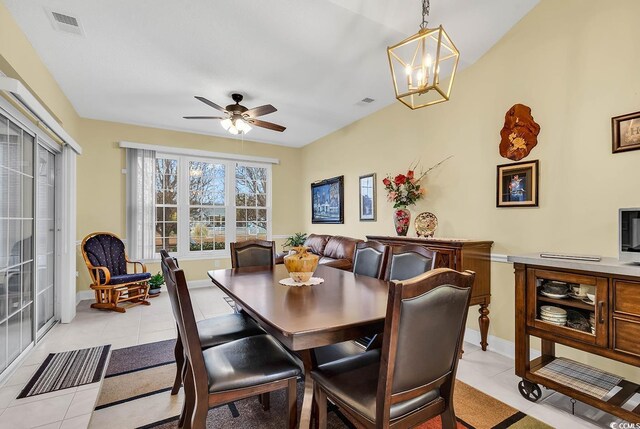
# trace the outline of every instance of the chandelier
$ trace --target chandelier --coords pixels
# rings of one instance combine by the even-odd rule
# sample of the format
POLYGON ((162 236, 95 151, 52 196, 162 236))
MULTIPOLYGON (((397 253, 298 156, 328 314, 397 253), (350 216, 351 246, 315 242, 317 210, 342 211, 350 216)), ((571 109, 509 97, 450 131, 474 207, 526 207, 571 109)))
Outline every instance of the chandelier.
POLYGON ((459 52, 441 25, 436 28, 428 28, 427 18, 429 14, 430 6, 429 0, 422 0, 422 21, 419 32, 393 46, 387 48, 388 57, 392 75, 396 97, 400 101, 412 109, 424 107, 449 100, 452 86, 459 60, 459 52))

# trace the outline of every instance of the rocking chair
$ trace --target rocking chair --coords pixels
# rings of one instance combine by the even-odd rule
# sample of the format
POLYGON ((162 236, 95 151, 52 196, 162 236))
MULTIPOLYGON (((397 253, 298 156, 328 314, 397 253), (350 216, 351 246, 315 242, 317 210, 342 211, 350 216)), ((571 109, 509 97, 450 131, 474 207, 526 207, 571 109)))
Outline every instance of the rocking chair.
POLYGON ((83 257, 93 282, 90 286, 95 292, 96 303, 91 304, 91 308, 106 309, 124 313, 127 308, 117 305, 122 302, 130 302, 131 306, 139 304, 149 305, 148 297, 150 273, 146 272, 146 267, 142 262, 132 261, 127 256, 124 244, 121 239, 114 234, 106 232, 96 232, 85 237, 81 245, 83 257), (128 273, 127 264, 132 264, 134 268, 134 273, 128 273))

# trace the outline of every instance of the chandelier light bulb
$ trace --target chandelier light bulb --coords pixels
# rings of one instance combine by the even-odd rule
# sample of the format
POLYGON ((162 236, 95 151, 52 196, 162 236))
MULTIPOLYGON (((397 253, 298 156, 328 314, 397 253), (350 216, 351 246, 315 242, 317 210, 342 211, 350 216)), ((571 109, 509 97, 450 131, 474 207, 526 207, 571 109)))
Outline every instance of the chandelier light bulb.
POLYGON ((411 65, 406 65, 405 70, 405 72, 407 75, 408 76, 412 74, 412 69, 411 65))

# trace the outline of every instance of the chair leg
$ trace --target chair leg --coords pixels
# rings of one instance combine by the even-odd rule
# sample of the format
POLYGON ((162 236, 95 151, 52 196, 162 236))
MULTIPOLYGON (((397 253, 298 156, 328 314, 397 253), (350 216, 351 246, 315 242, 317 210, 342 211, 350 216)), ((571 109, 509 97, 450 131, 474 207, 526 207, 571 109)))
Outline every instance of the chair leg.
POLYGON ((327 397, 324 391, 315 383, 313 394, 314 402, 317 408, 316 423, 315 427, 319 429, 326 429, 327 425, 327 397))
POLYGON ((192 419, 191 429, 206 429, 206 421, 209 409, 209 398, 207 392, 203 392, 205 393, 203 397, 200 397, 196 392, 195 410, 194 408, 192 419))
POLYGON ((185 404, 183 408, 183 414, 180 416, 179 427, 185 429, 192 429, 192 419, 196 402, 195 384, 193 379, 193 375, 189 361, 185 360, 184 388, 185 398, 185 404), (180 425, 180 420, 183 424, 180 425))
POLYGON ((453 406, 449 405, 441 415, 442 425, 442 429, 456 429, 457 425, 455 414, 453 406))
POLYGON ((259 395, 259 401, 264 411, 269 411, 270 409, 270 393, 268 392, 259 395))
POLYGON ((290 378, 288 384, 287 390, 288 402, 288 407, 287 414, 289 425, 289 429, 295 429, 298 425, 297 400, 297 378, 290 378))
POLYGON ((176 362, 176 374, 173 386, 171 391, 171 395, 176 395, 179 391, 182 384, 182 375, 184 364, 184 351, 181 339, 179 335, 176 340, 176 344, 174 350, 174 355, 176 362))

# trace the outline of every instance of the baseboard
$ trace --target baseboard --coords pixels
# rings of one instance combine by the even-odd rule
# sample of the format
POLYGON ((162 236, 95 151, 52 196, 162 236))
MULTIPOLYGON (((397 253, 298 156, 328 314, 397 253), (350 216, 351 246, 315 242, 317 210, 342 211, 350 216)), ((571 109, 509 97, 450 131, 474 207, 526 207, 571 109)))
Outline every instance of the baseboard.
MULTIPOLYGON (((93 290, 85 290, 76 292, 76 307, 82 300, 94 300, 95 295, 93 290)), ((210 279, 203 279, 199 280, 194 280, 188 281, 188 287, 191 288, 212 287, 212 283, 210 279)), ((166 292, 166 285, 163 285, 161 289, 166 292)))
MULTIPOLYGON (((515 359, 515 343, 493 335, 488 335, 488 345, 487 350, 504 356, 513 360, 515 359)), ((476 345, 480 345, 481 336, 479 331, 471 328, 466 328, 464 341, 476 345)), ((531 348, 531 359, 534 359, 540 356, 540 352, 531 348)))

